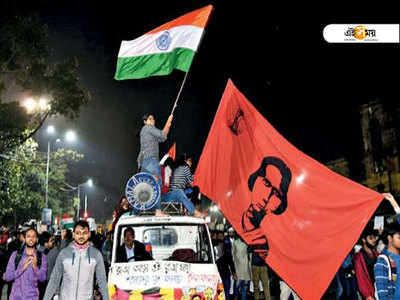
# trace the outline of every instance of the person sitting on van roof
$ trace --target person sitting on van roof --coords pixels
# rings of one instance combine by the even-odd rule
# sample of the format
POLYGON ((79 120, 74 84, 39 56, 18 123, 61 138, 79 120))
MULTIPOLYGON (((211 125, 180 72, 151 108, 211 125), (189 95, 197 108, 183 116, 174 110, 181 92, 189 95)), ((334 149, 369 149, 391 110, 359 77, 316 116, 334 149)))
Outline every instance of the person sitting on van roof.
POLYGON ((127 227, 124 232, 124 244, 118 247, 117 252, 117 263, 125 263, 135 261, 139 261, 152 260, 152 258, 145 248, 144 244, 136 240, 135 239, 135 233, 132 227, 127 227))
POLYGON ((198 217, 202 218, 206 216, 206 213, 199 211, 189 199, 185 193, 185 189, 193 184, 193 176, 190 169, 192 166, 192 157, 188 155, 184 154, 177 159, 176 166, 175 170, 173 172, 169 188, 169 192, 161 197, 161 202, 174 202, 181 203, 187 210, 189 214, 198 217))

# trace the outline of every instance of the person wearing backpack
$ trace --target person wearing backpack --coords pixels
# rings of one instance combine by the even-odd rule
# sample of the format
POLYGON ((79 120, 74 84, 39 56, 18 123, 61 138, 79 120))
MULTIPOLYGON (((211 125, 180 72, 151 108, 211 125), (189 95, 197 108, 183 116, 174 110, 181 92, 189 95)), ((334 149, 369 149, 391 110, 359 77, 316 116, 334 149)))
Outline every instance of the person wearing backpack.
POLYGON ((35 300, 39 299, 38 282, 43 282, 46 280, 47 264, 47 260, 45 255, 36 250, 36 246, 38 241, 38 232, 33 228, 29 228, 24 232, 25 241, 25 245, 12 253, 7 265, 5 276, 5 281, 13 281, 12 288, 9 300, 35 300))
POLYGON ((385 237, 386 237, 388 245, 378 257, 377 261, 374 267, 375 285, 376 292, 374 297, 378 300, 400 300, 400 281, 398 278, 398 273, 397 268, 400 264, 400 257, 399 253, 400 249, 400 223, 394 222, 388 226, 385 237))
POLYGON ((59 289, 59 300, 93 300, 94 280, 97 279, 97 283, 102 296, 104 300, 109 299, 104 263, 102 254, 97 248, 93 247, 89 241, 90 236, 89 225, 86 221, 80 220, 75 224, 73 234, 74 241, 65 248, 61 250, 58 256, 45 293, 44 300, 51 300, 59 289))

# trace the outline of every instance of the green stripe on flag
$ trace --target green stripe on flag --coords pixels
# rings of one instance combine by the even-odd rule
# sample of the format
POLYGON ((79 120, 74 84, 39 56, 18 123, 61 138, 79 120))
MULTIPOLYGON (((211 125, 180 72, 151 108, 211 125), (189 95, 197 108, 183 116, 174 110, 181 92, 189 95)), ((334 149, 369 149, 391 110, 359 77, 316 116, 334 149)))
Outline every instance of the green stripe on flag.
POLYGON ((138 79, 153 76, 167 75, 171 73, 173 69, 178 69, 185 72, 189 70, 192 61, 194 57, 195 51, 185 48, 176 48, 172 51, 167 53, 146 55, 133 57, 119 57, 117 63, 117 70, 115 76, 115 80, 138 79))

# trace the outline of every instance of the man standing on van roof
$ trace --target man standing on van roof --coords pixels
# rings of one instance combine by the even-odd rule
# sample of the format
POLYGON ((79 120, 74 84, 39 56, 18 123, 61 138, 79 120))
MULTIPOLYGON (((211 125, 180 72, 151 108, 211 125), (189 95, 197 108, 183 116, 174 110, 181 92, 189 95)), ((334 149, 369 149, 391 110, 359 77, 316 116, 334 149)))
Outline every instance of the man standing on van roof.
POLYGON ((107 283, 103 258, 101 252, 92 246, 88 241, 90 237, 89 224, 85 221, 80 221, 75 224, 73 235, 74 241, 68 246, 62 250, 58 256, 46 290, 44 300, 51 300, 60 284, 62 277, 62 282, 60 290, 60 300, 74 299, 81 300, 86 300, 93 299, 93 282, 95 273, 97 278, 97 283, 103 299, 109 299, 107 287, 107 283))
MULTIPOLYGON (((163 129, 161 131, 155 127, 155 118, 153 114, 146 113, 143 117, 144 126, 142 128, 140 134, 140 152, 138 158, 138 165, 141 172, 145 172, 153 175, 156 179, 161 191, 161 167, 159 163, 159 144, 165 141, 169 132, 172 123, 173 115, 170 115, 163 129)), ((166 216, 161 210, 160 199, 156 204, 155 208, 156 208, 155 216, 166 216)))

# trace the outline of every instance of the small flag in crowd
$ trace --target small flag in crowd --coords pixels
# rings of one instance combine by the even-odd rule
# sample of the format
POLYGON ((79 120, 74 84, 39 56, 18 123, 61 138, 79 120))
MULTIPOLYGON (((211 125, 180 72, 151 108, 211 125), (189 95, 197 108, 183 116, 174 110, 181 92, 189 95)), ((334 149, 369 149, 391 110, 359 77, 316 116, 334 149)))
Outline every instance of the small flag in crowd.
POLYGON ((171 157, 175 162, 176 156, 176 144, 174 141, 174 143, 171 147, 168 152, 168 156, 171 157))
POLYGON ((161 165, 163 165, 168 158, 171 157, 173 160, 174 162, 176 159, 176 144, 174 141, 174 143, 168 151, 163 157, 160 162, 161 165))

